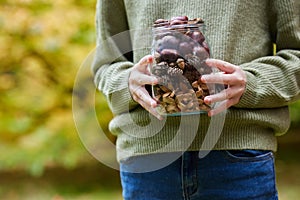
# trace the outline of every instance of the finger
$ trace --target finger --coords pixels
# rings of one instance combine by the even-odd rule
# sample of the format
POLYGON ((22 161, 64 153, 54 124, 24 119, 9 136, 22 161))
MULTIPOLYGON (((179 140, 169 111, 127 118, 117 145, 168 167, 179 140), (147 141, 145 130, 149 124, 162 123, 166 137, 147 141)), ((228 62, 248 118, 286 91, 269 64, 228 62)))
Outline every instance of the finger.
POLYGON ((132 77, 130 78, 131 83, 135 84, 139 86, 148 85, 154 85, 158 84, 158 79, 156 77, 143 74, 138 74, 140 75, 132 77))
POLYGON ((223 101, 216 105, 213 109, 208 112, 208 116, 210 116, 210 117, 218 114, 228 109, 228 107, 229 109, 228 104, 226 99, 225 101, 223 101))
POLYGON ((151 75, 150 71, 150 67, 153 63, 153 56, 149 55, 144 57, 139 61, 139 62, 134 65, 132 69, 134 70, 132 71, 138 71, 143 73, 144 74, 151 75))
POLYGON ((163 116, 158 113, 156 109, 156 108, 149 107, 151 108, 147 109, 148 112, 154 116, 159 120, 163 120, 163 116))
POLYGON ((210 104, 218 102, 225 100, 229 98, 233 95, 231 91, 232 90, 228 88, 226 89, 225 89, 218 93, 211 95, 207 96, 204 98, 204 102, 207 104, 210 104))
POLYGON ((238 87, 230 87, 226 89, 225 89, 218 93, 211 95, 207 96, 204 98, 204 102, 207 104, 210 104, 226 100, 227 99, 232 99, 236 98, 239 99, 243 92, 243 90, 238 87))
POLYGON ((137 64, 137 66, 142 66, 147 67, 147 65, 153 62, 153 56, 151 55, 146 55, 148 56, 144 56, 137 64))
POLYGON ((150 113, 158 119, 161 120, 163 120, 163 117, 158 113, 156 109, 157 105, 157 102, 151 98, 150 96, 148 97, 145 93, 144 95, 143 92, 137 92, 136 95, 136 101, 144 108, 150 113), (150 97, 150 98, 150 99, 148 98, 150 97))
POLYGON ((227 74, 221 73, 218 73, 214 74, 210 74, 204 75, 201 77, 201 81, 205 83, 212 83, 228 85, 245 85, 246 81, 243 74, 239 75, 235 73, 236 74, 227 74))
POLYGON ((130 85, 131 84, 139 86, 146 85, 146 84, 149 85, 154 85, 158 84, 158 79, 156 77, 148 75, 138 72, 134 71, 136 72, 132 72, 130 77, 129 78, 130 85))
POLYGON ((204 98, 204 102, 209 105, 214 103, 222 101, 227 99, 227 96, 226 91, 223 90, 223 91, 217 94, 207 96, 204 98))
POLYGON ((217 73, 215 74, 210 74, 204 75, 201 77, 201 81, 205 83, 209 83, 224 84, 228 84, 234 80, 234 76, 230 75, 232 74, 217 73))
POLYGON ((217 67, 218 69, 227 73, 233 73, 237 68, 238 67, 228 62, 216 59, 208 59, 204 62, 209 66, 213 67, 217 67))
POLYGON ((155 107, 157 106, 157 102, 152 98, 144 87, 140 87, 136 88, 133 92, 134 100, 138 102, 139 103, 144 105, 143 108, 145 105, 145 108, 151 107, 155 107))
POLYGON ((239 99, 237 98, 230 98, 232 99, 227 99, 218 103, 217 102, 213 109, 208 112, 209 117, 210 116, 213 116, 222 112, 226 110, 237 103, 238 103, 239 99))

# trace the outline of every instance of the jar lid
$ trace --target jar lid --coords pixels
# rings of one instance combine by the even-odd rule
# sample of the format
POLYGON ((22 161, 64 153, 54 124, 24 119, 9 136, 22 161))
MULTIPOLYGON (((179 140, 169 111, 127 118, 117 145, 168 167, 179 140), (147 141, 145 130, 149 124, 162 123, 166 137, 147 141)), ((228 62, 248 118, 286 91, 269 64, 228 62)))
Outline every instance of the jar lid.
POLYGON ((202 18, 188 19, 188 17, 184 16, 177 16, 179 17, 174 17, 170 20, 164 19, 158 19, 154 22, 153 27, 154 28, 171 28, 169 29, 184 27, 199 27, 199 26, 204 24, 204 20, 202 18))

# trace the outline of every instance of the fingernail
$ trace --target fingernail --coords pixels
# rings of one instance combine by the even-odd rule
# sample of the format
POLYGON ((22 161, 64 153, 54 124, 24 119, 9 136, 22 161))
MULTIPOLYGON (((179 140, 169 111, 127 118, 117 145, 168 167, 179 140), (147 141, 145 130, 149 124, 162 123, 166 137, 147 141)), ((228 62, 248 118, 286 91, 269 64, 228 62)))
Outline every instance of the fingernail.
POLYGON ((209 63, 210 61, 209 57, 208 59, 205 60, 205 63, 209 63))
POLYGON ((150 105, 151 105, 152 108, 155 108, 157 105, 158 104, 154 101, 152 101, 150 105))
POLYGON ((156 117, 161 121, 164 119, 163 117, 159 115, 159 116, 156 117))
POLYGON ((204 101, 206 104, 210 104, 212 100, 210 97, 206 97, 205 96, 204 101))
POLYGON ((154 62, 153 61, 153 57, 151 56, 149 57, 148 58, 147 62, 150 63, 154 62))
POLYGON ((201 77, 201 81, 204 82, 206 81, 206 75, 202 75, 201 77))

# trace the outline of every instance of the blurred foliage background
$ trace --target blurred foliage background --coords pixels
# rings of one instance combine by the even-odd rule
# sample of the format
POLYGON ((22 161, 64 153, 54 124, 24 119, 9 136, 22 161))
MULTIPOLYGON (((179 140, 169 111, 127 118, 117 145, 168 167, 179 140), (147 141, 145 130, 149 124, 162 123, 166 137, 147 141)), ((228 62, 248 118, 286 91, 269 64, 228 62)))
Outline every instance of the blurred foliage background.
POLYGON ((81 63, 95 45, 94 14, 95 0, 67 0, 61 1, 57 0, 51 1, 29 0, 10 0, 1 2, 0 15, 0 53, 1 64, 0 85, 0 131, 0 170, 24 169, 29 171, 32 175, 41 175, 45 167, 50 167, 54 165, 59 165, 69 168, 74 167, 84 160, 87 153, 78 139, 72 116, 72 90, 77 71, 81 63))
MULTIPOLYGON (((0 0, 0 91, 0 179, 8 175, 16 174, 23 171, 36 178, 42 177, 46 169, 57 168, 62 168, 65 172, 75 170, 86 165, 97 165, 95 160, 91 157, 82 144, 78 136, 73 119, 72 110, 72 96, 74 81, 79 67, 88 54, 95 47, 95 39, 94 20, 96 0, 54 0, 50 1, 42 0, 0 0)), ((295 134, 300 128, 300 101, 291 105, 291 112, 292 124, 291 129, 293 137, 300 138, 300 134, 295 134)), ((97 103, 98 114, 102 115, 100 123, 102 127, 106 127, 111 115, 101 95, 97 103)), ((283 147, 290 142, 300 141, 293 139, 282 140, 283 147)), ((61 176, 61 173, 54 173, 53 175, 61 176)), ((116 175, 112 180, 117 180, 116 175)), ((288 166, 281 162, 282 166, 288 166)), ((105 174, 108 169, 104 169, 105 174)), ((84 183, 89 182, 87 179, 84 183)))

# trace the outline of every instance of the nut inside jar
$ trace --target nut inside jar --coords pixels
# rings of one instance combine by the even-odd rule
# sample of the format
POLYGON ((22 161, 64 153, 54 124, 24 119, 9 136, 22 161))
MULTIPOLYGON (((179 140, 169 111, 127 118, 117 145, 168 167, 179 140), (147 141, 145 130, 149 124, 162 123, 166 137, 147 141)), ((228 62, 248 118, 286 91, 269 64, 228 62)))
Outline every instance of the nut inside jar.
POLYGON ((210 105, 205 104, 204 99, 207 96, 215 93, 214 85, 208 85, 200 81, 202 75, 213 73, 212 68, 206 65, 205 60, 210 57, 210 51, 203 32, 204 22, 202 19, 198 18, 190 20, 185 16, 181 16, 170 19, 172 20, 160 19, 156 20, 153 26, 154 39, 153 40, 152 54, 154 55, 155 61, 151 69, 152 74, 158 78, 159 83, 152 88, 153 96, 159 103, 159 107, 158 109, 161 114, 177 114, 207 111, 211 109, 210 105))

